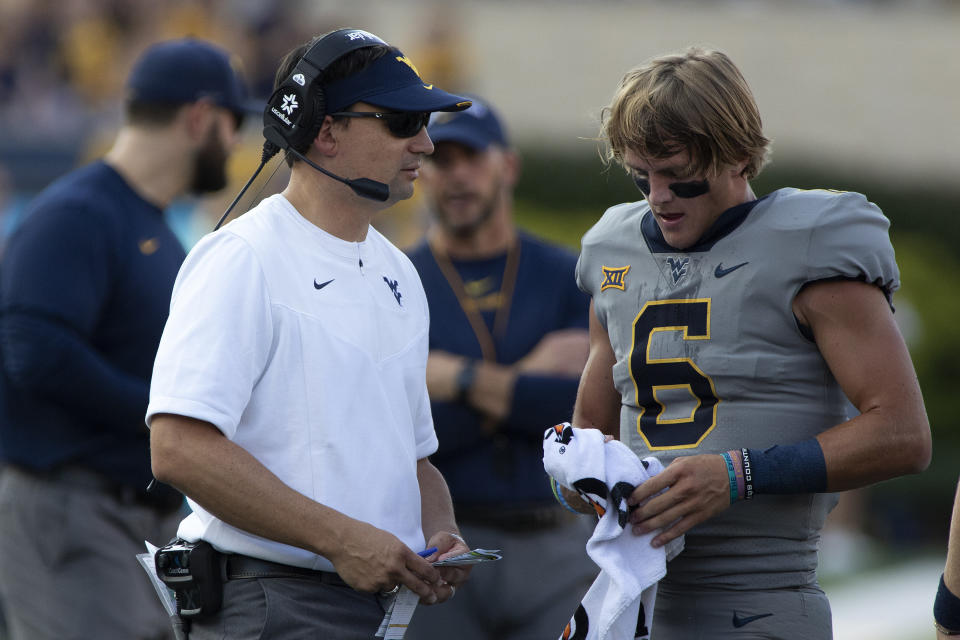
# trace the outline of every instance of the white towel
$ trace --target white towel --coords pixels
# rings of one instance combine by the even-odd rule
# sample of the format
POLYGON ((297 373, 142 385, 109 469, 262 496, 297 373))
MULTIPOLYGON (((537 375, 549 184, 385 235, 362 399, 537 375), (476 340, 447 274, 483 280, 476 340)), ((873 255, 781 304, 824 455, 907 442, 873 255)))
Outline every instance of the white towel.
POLYGON ((546 430, 543 445, 545 471, 561 485, 577 491, 594 505, 600 517, 596 527, 586 546, 587 553, 601 570, 561 637, 565 640, 640 640, 649 636, 658 581, 666 574, 666 563, 683 550, 683 537, 677 538, 665 547, 653 548, 650 543, 657 531, 638 536, 627 530, 629 513, 626 501, 635 487, 662 470, 664 466, 653 456, 641 461, 627 446, 616 440, 605 442, 603 433, 595 429, 582 429, 563 423, 546 430))

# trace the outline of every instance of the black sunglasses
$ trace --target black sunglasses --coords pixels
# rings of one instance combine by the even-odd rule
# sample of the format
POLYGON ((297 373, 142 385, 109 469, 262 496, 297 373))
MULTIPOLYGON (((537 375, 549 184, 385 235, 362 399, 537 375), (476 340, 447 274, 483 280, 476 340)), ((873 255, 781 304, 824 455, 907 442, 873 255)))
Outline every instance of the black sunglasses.
MULTIPOLYGON (((687 199, 695 198, 710 192, 710 183, 706 180, 699 181, 691 181, 670 183, 668 187, 678 198, 687 199)), ((649 179, 637 176, 632 176, 633 180, 638 188, 645 197, 649 196, 650 190, 650 186, 649 179)))
POLYGON ((398 138, 410 138, 416 135, 428 124, 431 113, 427 112, 335 112, 328 115, 361 118, 376 118, 385 122, 391 134, 398 138))

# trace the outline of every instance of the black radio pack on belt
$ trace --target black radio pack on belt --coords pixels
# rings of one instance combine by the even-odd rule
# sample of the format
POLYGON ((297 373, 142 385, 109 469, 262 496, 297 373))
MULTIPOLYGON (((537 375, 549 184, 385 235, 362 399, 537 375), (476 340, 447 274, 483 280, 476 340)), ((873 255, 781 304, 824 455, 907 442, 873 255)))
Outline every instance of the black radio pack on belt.
POLYGON ((192 544, 180 539, 176 539, 156 551, 154 558, 157 575, 167 586, 175 592, 178 615, 186 619, 206 617, 219 611, 221 607, 224 578, 220 553, 207 542, 202 540, 192 544))

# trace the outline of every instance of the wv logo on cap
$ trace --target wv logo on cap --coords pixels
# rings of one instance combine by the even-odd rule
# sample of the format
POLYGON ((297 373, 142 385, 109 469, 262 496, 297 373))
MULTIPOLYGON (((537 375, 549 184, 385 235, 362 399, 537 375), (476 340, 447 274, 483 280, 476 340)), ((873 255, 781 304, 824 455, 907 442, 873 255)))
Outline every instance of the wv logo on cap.
MULTIPOLYGON (((405 56, 397 56, 396 59, 400 62, 407 65, 417 76, 421 81, 423 80, 421 74, 413 63, 408 57, 404 55, 405 56)), ((433 84, 423 84, 424 88, 430 90, 433 88, 433 84)))

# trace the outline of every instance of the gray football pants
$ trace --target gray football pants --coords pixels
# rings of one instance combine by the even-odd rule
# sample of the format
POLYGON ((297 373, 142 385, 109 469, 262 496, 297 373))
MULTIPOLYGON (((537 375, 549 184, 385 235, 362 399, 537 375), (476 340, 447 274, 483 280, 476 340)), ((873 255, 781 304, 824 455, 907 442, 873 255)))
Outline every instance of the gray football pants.
POLYGON ((658 589, 655 612, 650 636, 651 640, 720 640, 724 639, 749 640, 830 640, 832 636, 832 617, 827 596, 818 588, 735 591, 712 591, 676 588, 675 591, 662 583, 658 589))

